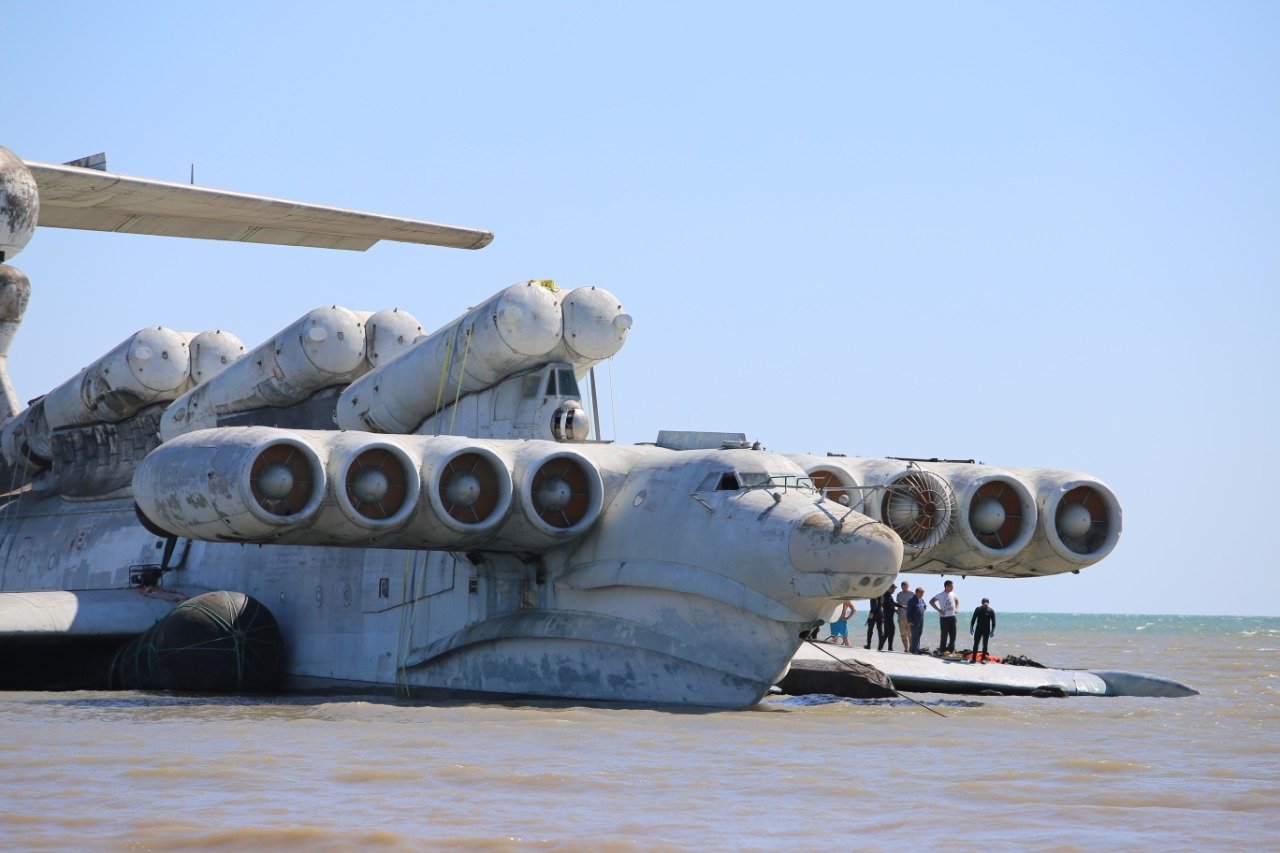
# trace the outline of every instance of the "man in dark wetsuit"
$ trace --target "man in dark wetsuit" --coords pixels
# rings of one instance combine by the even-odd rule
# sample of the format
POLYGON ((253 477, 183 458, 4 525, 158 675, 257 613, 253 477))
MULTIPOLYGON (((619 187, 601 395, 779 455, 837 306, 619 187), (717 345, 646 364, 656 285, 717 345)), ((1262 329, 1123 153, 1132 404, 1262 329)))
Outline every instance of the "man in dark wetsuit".
POLYGON ((895 628, 897 620, 896 616, 898 608, 894 597, 895 587, 891 585, 881 597, 881 611, 882 627, 879 635, 878 650, 883 651, 887 643, 889 651, 893 651, 893 646, 895 634, 895 628))
POLYGON ((994 635, 996 624, 996 613, 989 605, 989 599, 983 597, 981 606, 975 610, 971 618, 970 633, 973 637, 972 651, 974 661, 978 661, 979 644, 981 644, 982 661, 985 665, 988 652, 988 639, 994 635))
POLYGON ((870 649, 873 632, 878 631, 883 632, 882 623, 881 597, 873 597, 869 599, 869 612, 866 623, 867 632, 865 649, 870 649))

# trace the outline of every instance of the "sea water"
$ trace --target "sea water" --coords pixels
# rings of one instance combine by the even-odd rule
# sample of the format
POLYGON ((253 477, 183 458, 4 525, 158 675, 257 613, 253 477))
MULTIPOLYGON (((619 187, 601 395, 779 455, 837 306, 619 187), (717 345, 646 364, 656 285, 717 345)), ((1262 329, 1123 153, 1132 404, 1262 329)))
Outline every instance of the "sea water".
POLYGON ((212 698, 142 693, 0 693, 0 849, 328 849, 407 850, 431 847, 626 850, 779 848, 1072 849, 1280 848, 1280 618, 1002 614, 991 652, 1024 655, 1053 666, 1129 670, 1166 676, 1193 685, 1202 695, 1179 699, 914 696, 925 708, 906 700, 856 701, 825 696, 771 697, 748 711, 703 711, 594 707, 571 703, 428 704, 359 697, 212 698))

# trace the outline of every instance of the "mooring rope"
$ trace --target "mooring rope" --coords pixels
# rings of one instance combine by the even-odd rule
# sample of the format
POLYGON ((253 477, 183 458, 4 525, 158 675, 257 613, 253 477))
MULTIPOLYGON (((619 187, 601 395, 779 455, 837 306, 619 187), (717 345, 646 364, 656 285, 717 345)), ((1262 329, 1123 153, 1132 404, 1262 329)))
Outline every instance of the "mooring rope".
MULTIPOLYGON (((895 687, 894 691, 896 695, 909 701, 941 717, 946 717, 946 715, 910 696, 895 687)), ((848 662, 836 656, 813 640, 804 640, 809 644, 818 649, 842 665, 847 667, 850 671, 857 672, 848 662)))

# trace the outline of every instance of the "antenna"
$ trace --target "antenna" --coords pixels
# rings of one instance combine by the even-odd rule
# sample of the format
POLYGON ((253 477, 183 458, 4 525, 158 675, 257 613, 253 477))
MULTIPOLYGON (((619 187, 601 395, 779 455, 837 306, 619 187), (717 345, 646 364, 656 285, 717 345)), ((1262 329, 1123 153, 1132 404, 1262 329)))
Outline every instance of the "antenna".
POLYGON ((190 169, 190 184, 194 186, 194 163, 192 163, 190 169))

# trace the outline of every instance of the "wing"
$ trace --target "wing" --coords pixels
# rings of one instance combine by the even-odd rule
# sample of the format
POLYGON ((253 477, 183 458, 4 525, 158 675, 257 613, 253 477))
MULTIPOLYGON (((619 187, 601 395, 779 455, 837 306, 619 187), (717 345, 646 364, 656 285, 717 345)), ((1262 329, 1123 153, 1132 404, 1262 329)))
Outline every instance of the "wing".
POLYGON ((185 596, 157 590, 146 592, 135 588, 69 591, 0 592, 0 642, 20 638, 46 638, 129 637, 142 632, 171 611, 185 596))
POLYGON ((199 238, 365 251, 380 239, 457 248, 480 249, 494 238, 491 232, 189 185, 134 177, 72 166, 25 161, 36 181, 39 193, 38 225, 44 226, 164 236, 199 238))

